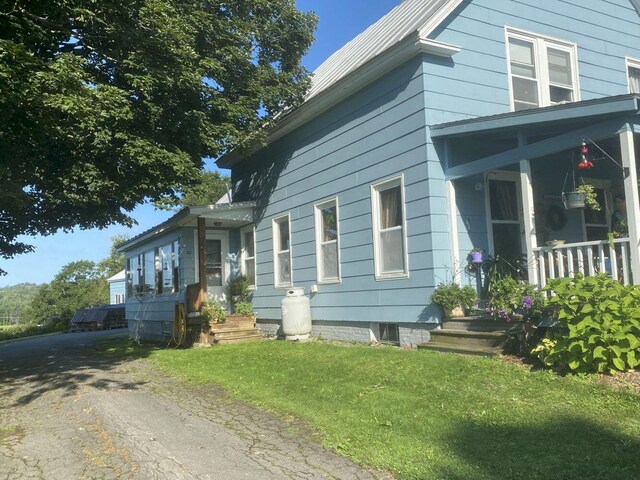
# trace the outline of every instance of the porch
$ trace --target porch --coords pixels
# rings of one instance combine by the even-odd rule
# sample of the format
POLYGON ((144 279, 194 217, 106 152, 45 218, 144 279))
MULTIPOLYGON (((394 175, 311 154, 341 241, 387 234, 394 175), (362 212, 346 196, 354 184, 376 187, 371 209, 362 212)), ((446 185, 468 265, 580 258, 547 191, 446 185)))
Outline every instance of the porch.
POLYGON ((579 272, 590 277, 604 271, 625 284, 640 284, 640 214, 638 190, 637 161, 640 157, 640 127, 638 95, 624 95, 432 126, 432 136, 443 157, 449 207, 450 224, 454 278, 467 263, 466 254, 473 248, 481 248, 494 257, 525 258, 527 280, 542 287, 551 279, 572 276, 579 272), (600 209, 585 208, 577 209, 566 208, 566 193, 575 190, 578 184, 590 185, 600 209), (616 198, 619 206, 626 207, 625 213, 617 211, 616 198), (613 222, 624 217, 624 222, 613 222))

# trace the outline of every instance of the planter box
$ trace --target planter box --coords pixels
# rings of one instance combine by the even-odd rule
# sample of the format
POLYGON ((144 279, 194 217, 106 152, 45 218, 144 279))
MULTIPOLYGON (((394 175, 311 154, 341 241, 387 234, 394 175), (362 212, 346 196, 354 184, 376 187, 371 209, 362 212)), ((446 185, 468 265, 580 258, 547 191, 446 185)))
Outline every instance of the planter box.
POLYGON ((450 310, 448 309, 444 309, 445 318, 455 318, 464 317, 465 315, 465 311, 463 307, 462 306, 458 306, 450 310))

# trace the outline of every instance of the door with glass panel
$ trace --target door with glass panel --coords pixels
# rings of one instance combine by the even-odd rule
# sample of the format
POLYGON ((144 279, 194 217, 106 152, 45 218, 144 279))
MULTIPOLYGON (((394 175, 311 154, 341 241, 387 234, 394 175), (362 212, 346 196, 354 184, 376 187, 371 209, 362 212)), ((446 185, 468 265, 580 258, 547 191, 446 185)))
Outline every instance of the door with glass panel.
POLYGON ((225 287, 229 275, 228 252, 228 235, 225 233, 213 233, 207 232, 206 239, 206 259, 207 281, 207 293, 209 299, 214 299, 220 302, 225 306, 227 301, 225 287))
POLYGON ((486 199, 488 215, 488 234, 494 256, 499 256, 503 258, 512 259, 520 258, 524 252, 524 227, 522 217, 522 209, 519 176, 519 172, 490 172, 487 176, 486 187, 486 199))

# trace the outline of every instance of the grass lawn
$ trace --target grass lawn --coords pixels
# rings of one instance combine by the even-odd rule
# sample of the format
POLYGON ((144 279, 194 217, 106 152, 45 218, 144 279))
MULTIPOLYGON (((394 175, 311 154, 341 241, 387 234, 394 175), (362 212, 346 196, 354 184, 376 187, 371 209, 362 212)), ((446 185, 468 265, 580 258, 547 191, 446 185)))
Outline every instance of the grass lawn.
POLYGON ((48 333, 58 331, 54 328, 48 327, 39 327, 33 324, 13 324, 11 325, 0 325, 0 341, 10 340, 48 333))
POLYGON ((192 382, 220 384, 232 393, 261 407, 303 419, 317 431, 323 444, 361 463, 392 472, 401 479, 631 479, 640 477, 640 394, 636 391, 604 385, 592 378, 560 377, 545 371, 532 372, 522 367, 492 359, 467 357, 434 352, 338 345, 321 342, 302 344, 279 341, 266 341, 257 343, 193 350, 154 350, 150 358, 164 370, 192 382))

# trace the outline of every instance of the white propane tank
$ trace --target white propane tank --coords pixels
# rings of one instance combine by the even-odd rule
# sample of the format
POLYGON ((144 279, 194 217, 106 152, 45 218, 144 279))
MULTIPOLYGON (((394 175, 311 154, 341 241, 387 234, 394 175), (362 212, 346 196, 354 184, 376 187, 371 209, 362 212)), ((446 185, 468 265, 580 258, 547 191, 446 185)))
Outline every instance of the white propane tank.
POLYGON ((303 340, 309 338, 312 328, 310 305, 310 299, 304 295, 305 291, 304 288, 289 288, 281 302, 282 316, 282 330, 286 340, 303 340))

